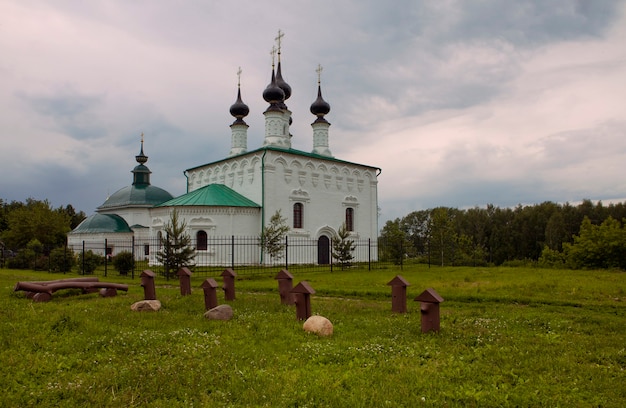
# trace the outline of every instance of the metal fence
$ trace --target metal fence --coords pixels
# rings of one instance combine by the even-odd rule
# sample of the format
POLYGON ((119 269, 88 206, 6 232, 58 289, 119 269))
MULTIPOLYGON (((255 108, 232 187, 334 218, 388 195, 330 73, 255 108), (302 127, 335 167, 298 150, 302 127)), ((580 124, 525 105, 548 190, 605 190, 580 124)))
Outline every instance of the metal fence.
MULTIPOLYGON (((389 252, 381 240, 371 239, 352 239, 354 248, 350 253, 353 259, 342 264, 333 253, 333 246, 330 240, 321 240, 302 237, 286 237, 278 256, 272 257, 263 250, 258 237, 228 236, 230 237, 210 237, 200 242, 192 239, 191 246, 195 248, 194 275, 205 276, 213 276, 220 273, 226 268, 232 268, 239 274, 257 274, 283 268, 300 272, 307 271, 330 270, 359 267, 367 270, 387 268, 395 263, 384 259, 384 253, 389 252)), ((79 245, 69 245, 68 248, 77 256, 79 273, 86 270, 79 261, 86 258, 81 255, 89 251, 103 257, 103 265, 96 270, 94 274, 118 274, 113 265, 114 257, 123 252, 131 253, 135 262, 130 275, 134 277, 145 269, 149 269, 158 274, 165 275, 165 267, 159 262, 157 254, 162 250, 162 242, 157 238, 134 239, 111 239, 84 241, 79 245)))

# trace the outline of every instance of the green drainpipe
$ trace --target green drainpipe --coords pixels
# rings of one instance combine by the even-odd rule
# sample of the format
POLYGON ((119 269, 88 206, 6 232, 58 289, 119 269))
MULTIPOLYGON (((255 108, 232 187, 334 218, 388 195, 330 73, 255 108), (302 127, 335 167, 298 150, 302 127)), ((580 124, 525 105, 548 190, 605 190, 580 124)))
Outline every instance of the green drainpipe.
MULTIPOLYGON (((262 188, 261 206, 262 206, 261 210, 262 214, 262 234, 265 226, 265 170, 264 172, 265 164, 265 157, 268 149, 265 149, 262 156, 261 174, 262 188)), ((264 258, 263 259, 264 252, 261 247, 260 260, 260 264, 263 264, 264 258)))

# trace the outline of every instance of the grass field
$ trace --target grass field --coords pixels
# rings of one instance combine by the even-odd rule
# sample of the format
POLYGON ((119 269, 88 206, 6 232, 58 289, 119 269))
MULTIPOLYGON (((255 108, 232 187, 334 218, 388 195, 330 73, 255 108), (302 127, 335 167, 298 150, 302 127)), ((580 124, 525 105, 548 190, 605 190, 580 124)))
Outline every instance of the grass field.
POLYGON ((292 306, 280 305, 274 273, 242 277, 236 281, 237 300, 229 302, 236 314, 227 322, 205 320, 203 293, 199 287, 204 279, 192 279, 193 295, 182 297, 176 281, 158 280, 156 291, 164 307, 157 313, 132 312, 129 305, 144 298, 139 279, 110 276, 105 280, 130 284, 130 290, 111 299, 72 291, 57 292, 50 303, 35 303, 12 290, 17 281, 57 279, 70 276, 0 269, 0 367, 4 390, 0 404, 7 407, 47 406, 148 407, 256 406, 279 407, 356 407, 475 406, 624 407, 626 403, 626 273, 615 271, 576 271, 509 268, 435 268, 417 267, 371 271, 357 269, 296 275, 293 284, 306 279, 317 292, 311 299, 313 313, 328 317, 334 324, 334 336, 325 339, 304 332, 292 306), (430 286, 446 300, 441 305, 441 333, 421 334, 419 304, 412 299, 430 286), (408 288, 408 314, 391 313, 391 288, 385 284, 399 273, 412 284, 408 288))

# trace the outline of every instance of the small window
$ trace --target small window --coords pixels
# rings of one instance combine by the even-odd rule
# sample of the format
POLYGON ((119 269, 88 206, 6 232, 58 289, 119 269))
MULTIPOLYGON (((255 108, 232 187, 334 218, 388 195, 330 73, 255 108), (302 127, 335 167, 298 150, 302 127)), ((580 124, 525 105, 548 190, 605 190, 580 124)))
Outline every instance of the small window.
POLYGON ((196 239, 197 240, 196 245, 197 250, 202 250, 206 251, 207 249, 207 234, 206 232, 201 230, 197 232, 196 239))
POLYGON ((350 207, 346 208, 345 217, 345 221, 346 229, 349 231, 354 231, 354 209, 350 207))
POLYGON ((295 203, 293 207, 293 228, 302 228, 303 226, 303 207, 302 203, 295 203))

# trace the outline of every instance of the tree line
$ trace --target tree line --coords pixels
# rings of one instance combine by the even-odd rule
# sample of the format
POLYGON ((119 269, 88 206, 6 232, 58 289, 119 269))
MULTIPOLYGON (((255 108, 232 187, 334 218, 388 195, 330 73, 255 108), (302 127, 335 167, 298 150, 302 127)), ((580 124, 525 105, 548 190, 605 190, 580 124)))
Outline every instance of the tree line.
MULTIPOLYGON (((549 202, 512 208, 501 208, 490 205, 484 208, 461 209, 445 207, 414 211, 403 217, 385 223, 380 236, 380 260, 400 263, 408 260, 439 265, 511 265, 533 263, 543 266, 578 268, 615 268, 626 269, 626 203, 604 204, 585 200, 577 205, 549 202)), ((78 226, 86 217, 84 212, 76 210, 70 205, 55 208, 46 200, 41 201, 30 198, 24 202, 0 200, 0 260, 12 259, 14 263, 37 264, 37 260, 52 256, 54 250, 65 246, 67 233, 78 226)))
POLYGON ((86 217, 85 212, 77 211, 70 205, 55 208, 46 200, 41 201, 29 198, 23 202, 15 201, 8 202, 0 198, 0 262, 9 261, 18 267, 24 266, 37 269, 40 263, 47 262, 48 258, 55 249, 64 247, 66 243, 66 234, 80 224, 86 217))
POLYGON ((491 205, 484 208, 477 207, 463 210, 449 207, 439 207, 411 212, 403 218, 387 221, 381 231, 380 240, 385 245, 380 258, 398 263, 407 259, 439 265, 510 265, 534 263, 542 266, 580 268, 617 268, 626 269, 626 203, 604 205, 601 201, 595 204, 589 199, 577 205, 549 202, 512 208, 501 208, 491 205))

